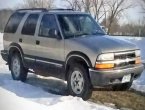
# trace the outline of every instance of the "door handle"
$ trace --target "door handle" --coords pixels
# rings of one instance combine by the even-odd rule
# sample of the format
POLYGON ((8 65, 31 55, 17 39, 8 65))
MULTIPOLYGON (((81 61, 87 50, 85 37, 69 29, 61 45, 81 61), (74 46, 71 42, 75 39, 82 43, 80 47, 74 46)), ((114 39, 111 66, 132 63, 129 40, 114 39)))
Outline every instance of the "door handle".
POLYGON ((22 38, 21 39, 20 37, 19 42, 22 42, 22 38))
POLYGON ((36 40, 36 45, 39 45, 40 43, 40 41, 36 40))

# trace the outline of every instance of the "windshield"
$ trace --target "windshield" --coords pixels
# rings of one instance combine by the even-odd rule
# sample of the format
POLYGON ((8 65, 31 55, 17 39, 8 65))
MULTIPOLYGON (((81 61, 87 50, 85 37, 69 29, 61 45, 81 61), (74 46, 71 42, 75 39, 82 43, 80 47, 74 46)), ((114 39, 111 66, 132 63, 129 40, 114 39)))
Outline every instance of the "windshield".
POLYGON ((80 37, 83 35, 105 35, 105 33, 101 28, 90 15, 83 14, 85 15, 79 14, 75 14, 71 15, 73 14, 69 15, 70 14, 66 15, 58 15, 58 20, 60 24, 61 28, 65 38, 80 37))

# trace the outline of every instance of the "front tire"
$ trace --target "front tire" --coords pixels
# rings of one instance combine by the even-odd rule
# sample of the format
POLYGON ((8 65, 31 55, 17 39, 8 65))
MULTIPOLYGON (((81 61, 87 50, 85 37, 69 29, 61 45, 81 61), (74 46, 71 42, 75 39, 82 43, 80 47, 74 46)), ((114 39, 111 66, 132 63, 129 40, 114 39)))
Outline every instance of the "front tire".
POLYGON ((73 64, 75 65, 71 65, 70 68, 69 72, 68 73, 68 78, 67 80, 68 84, 68 88, 70 95, 75 96, 81 97, 83 100, 86 100, 90 98, 92 94, 91 85, 88 73, 87 68, 86 68, 83 66, 79 64, 73 64))
POLYGON ((23 82, 26 81, 27 77, 28 71, 23 65, 20 55, 17 53, 15 55, 14 53, 11 57, 11 62, 10 66, 12 78, 15 80, 19 80, 23 82))

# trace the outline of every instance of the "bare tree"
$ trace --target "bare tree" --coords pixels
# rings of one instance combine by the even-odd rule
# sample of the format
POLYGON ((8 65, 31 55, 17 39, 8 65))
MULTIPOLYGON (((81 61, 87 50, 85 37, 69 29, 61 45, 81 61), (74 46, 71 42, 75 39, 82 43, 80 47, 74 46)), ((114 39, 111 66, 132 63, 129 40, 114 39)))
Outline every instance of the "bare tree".
POLYGON ((82 5, 80 0, 62 0, 64 1, 68 4, 67 8, 72 9, 78 11, 82 11, 82 5))
POLYGON ((62 0, 64 1, 69 4, 68 5, 67 7, 73 9, 73 10, 82 11, 86 11, 84 12, 90 13, 91 3, 92 0, 62 0))
POLYGON ((93 10, 92 8, 93 14, 95 19, 99 22, 99 20, 103 17, 104 17, 105 14, 106 16, 106 10, 105 3, 106 5, 105 0, 92 0, 92 4, 93 10))
POLYGON ((50 9, 54 7, 54 0, 23 0, 24 2, 23 6, 21 7, 28 8, 45 8, 50 9))
POLYGON ((92 4, 92 0, 82 0, 82 4, 84 8, 84 11, 88 13, 91 13, 90 9, 92 6, 91 2, 92 4))
POLYGON ((109 7, 108 11, 109 9, 109 16, 108 31, 108 35, 110 33, 112 24, 115 18, 122 14, 124 11, 132 7, 133 5, 128 3, 128 0, 109 0, 107 4, 108 4, 108 9, 109 7))
POLYGON ((93 15, 95 19, 99 21, 103 16, 104 18, 105 13, 106 15, 105 4, 105 0, 62 0, 65 1, 67 4, 68 2, 68 7, 78 11, 83 11, 89 13, 93 15))
POLYGON ((104 15, 104 21, 105 19, 104 25, 106 29, 107 26, 107 10, 105 6, 106 5, 103 5, 104 15))
POLYGON ((144 27, 145 29, 145 23, 143 19, 139 19, 138 21, 134 22, 130 22, 127 24, 123 24, 120 29, 119 31, 124 35, 135 36, 143 36, 144 37, 145 36, 145 32, 144 27))
POLYGON ((142 0, 141 4, 143 11, 144 14, 145 12, 145 0, 142 0))

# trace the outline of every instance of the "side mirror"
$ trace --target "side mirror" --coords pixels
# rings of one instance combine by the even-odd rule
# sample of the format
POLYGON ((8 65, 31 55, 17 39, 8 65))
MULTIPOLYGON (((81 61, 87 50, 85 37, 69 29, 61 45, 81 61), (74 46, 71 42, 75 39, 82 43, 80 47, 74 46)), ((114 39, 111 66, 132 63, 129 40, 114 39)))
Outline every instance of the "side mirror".
POLYGON ((104 26, 101 26, 101 28, 105 31, 103 32, 107 33, 108 29, 104 26))
POLYGON ((58 31, 55 29, 50 29, 48 33, 50 37, 51 36, 58 38, 56 39, 61 39, 61 38, 58 31))

